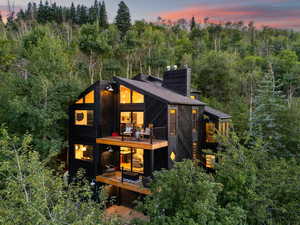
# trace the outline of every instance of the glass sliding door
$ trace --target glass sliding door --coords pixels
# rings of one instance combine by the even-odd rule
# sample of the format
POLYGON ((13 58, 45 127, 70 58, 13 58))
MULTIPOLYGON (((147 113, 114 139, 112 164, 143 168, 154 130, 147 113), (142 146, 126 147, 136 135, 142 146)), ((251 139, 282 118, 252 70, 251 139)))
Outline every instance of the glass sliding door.
POLYGON ((131 148, 125 147, 121 147, 120 150, 120 169, 123 169, 125 171, 135 172, 143 174, 144 172, 144 151, 143 149, 131 148))

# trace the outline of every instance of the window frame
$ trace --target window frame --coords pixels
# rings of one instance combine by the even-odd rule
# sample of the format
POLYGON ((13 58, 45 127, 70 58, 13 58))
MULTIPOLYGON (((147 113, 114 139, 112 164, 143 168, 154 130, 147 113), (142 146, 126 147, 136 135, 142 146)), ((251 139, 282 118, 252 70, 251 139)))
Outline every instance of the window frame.
POLYGON ((145 102, 145 95, 141 93, 126 86, 122 84, 120 84, 119 87, 119 104, 122 105, 135 105, 144 104, 145 102), (122 86, 130 90, 130 102, 128 103, 121 103, 121 86, 122 86), (135 103, 133 101, 133 93, 135 92, 143 96, 143 102, 135 103))
POLYGON ((95 146, 90 144, 83 144, 75 143, 77 144, 73 144, 74 150, 74 159, 77 160, 81 161, 86 162, 92 163, 94 160, 94 156, 95 146), (80 146, 91 147, 91 159, 82 159, 76 158, 76 150, 77 152, 76 146, 80 146))
POLYGON ((168 109, 168 136, 173 136, 173 137, 177 135, 177 108, 173 108, 173 107, 168 109), (171 120, 174 118, 174 121, 171 120), (173 128, 172 130, 170 129, 173 128))
POLYGON ((74 126, 89 127, 94 127, 95 121, 95 110, 91 109, 74 109, 74 120, 73 122, 74 126), (82 112, 80 111, 85 111, 87 112, 86 115, 87 116, 86 121, 87 124, 76 124, 77 120, 76 116, 76 112, 79 112, 77 111, 82 112), (89 122, 88 117, 89 113, 88 113, 89 111, 92 112, 93 117, 92 119, 92 123, 90 124, 88 124, 88 120, 89 122))
POLYGON ((122 170, 121 163, 121 150, 122 152, 121 148, 126 148, 130 150, 130 170, 125 170, 123 166, 124 171, 127 171, 140 174, 143 175, 145 170, 145 150, 141 148, 125 147, 120 147, 119 162, 119 166, 121 171, 122 170), (143 171, 141 172, 134 171, 133 162, 133 157, 134 153, 132 152, 135 150, 142 150, 143 152, 143 171))

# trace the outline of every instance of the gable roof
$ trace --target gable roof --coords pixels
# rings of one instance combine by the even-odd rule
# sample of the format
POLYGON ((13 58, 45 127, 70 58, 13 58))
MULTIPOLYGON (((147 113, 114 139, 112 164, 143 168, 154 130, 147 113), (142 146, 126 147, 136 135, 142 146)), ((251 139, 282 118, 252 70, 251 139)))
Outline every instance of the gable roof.
POLYGON ((207 113, 220 119, 230 119, 231 117, 231 116, 227 114, 217 110, 208 106, 205 106, 204 111, 204 113, 207 113))
POLYGON ((179 94, 161 86, 157 79, 155 83, 147 79, 147 81, 142 81, 134 80, 118 77, 114 77, 114 81, 115 80, 121 84, 122 84, 143 94, 149 95, 160 100, 169 104, 188 105, 192 105, 197 106, 204 105, 206 104, 202 102, 197 100, 194 100, 188 97, 179 94))

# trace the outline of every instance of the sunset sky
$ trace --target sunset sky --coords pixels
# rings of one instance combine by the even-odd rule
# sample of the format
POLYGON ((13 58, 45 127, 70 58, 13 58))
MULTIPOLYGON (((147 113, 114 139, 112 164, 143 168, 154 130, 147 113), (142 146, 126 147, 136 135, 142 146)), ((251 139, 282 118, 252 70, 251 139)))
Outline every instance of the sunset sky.
MULTIPOLYGON (((257 26, 266 25, 279 28, 292 28, 300 31, 300 0, 218 0, 125 0, 126 4, 129 6, 133 20, 141 19, 145 19, 149 21, 155 21, 159 15, 160 16, 165 19, 176 20, 182 18, 188 19, 190 20, 193 15, 200 22, 202 22, 204 17, 208 17, 213 21, 237 21, 242 20, 246 22, 246 23, 253 20, 257 26)), ((106 0, 107 10, 111 21, 112 21, 116 13, 119 0, 106 0)), ((16 8, 24 6, 29 1, 23 0, 10 0, 15 2, 16 8)), ((90 5, 95 1, 93 0, 75 0, 72 2, 90 5)), ((70 5, 73 0, 57 0, 56 2, 63 5, 70 5)), ((0 10, 6 10, 7 0, 0 0, 0 10)))

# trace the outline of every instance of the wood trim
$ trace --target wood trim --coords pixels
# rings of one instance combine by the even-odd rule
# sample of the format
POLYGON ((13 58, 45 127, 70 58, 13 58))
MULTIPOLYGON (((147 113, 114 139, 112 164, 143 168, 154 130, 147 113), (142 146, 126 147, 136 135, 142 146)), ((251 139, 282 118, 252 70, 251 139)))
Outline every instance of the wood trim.
POLYGON ((123 142, 121 137, 106 137, 104 138, 96 138, 96 143, 98 144, 102 144, 116 146, 124 147, 139 148, 149 150, 154 150, 166 147, 168 146, 168 141, 166 140, 158 140, 154 139, 152 143, 153 144, 150 144, 150 140, 147 139, 146 141, 138 141, 126 140, 126 137, 124 141, 123 142))
POLYGON ((139 193, 146 195, 152 194, 151 193, 150 189, 144 187, 140 184, 135 184, 126 182, 122 182, 115 176, 108 177, 108 176, 103 175, 100 175, 96 176, 96 181, 99 182, 111 185, 124 189, 139 193))

